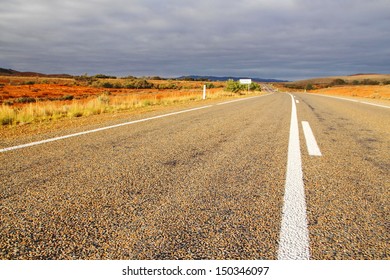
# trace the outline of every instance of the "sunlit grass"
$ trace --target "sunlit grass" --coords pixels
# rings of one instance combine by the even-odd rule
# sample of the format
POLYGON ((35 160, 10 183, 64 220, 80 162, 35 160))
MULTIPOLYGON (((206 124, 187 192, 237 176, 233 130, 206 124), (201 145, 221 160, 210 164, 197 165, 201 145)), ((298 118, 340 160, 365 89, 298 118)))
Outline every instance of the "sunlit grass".
MULTIPOLYGON (((45 122, 68 118, 76 118, 107 113, 136 110, 142 108, 154 106, 165 106, 174 104, 178 104, 201 101, 202 97, 199 92, 189 92, 173 91, 154 94, 136 94, 125 96, 111 96, 108 94, 104 94, 89 100, 55 101, 47 101, 25 104, 21 106, 1 105, 0 110, 0 124, 3 126, 12 126, 24 124, 28 124, 38 122, 45 122)), ((209 91, 207 99, 212 99, 230 96, 240 95, 231 92, 227 92, 221 89, 209 91)))

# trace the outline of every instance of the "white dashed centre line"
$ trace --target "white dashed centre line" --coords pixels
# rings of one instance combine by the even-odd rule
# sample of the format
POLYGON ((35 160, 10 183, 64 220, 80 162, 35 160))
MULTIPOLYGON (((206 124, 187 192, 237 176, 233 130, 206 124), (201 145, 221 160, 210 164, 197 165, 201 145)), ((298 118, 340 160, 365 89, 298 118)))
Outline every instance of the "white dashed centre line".
POLYGON ((278 252, 278 259, 283 260, 291 259, 296 260, 305 260, 310 259, 309 244, 309 235, 307 225, 305 196, 303 178, 298 125, 296 106, 293 96, 290 94, 292 101, 292 106, 288 154, 288 158, 283 209, 278 252))
POLYGON ((315 138, 309 123, 306 121, 302 121, 302 126, 306 142, 307 148, 309 155, 314 156, 322 156, 322 154, 318 146, 315 138))

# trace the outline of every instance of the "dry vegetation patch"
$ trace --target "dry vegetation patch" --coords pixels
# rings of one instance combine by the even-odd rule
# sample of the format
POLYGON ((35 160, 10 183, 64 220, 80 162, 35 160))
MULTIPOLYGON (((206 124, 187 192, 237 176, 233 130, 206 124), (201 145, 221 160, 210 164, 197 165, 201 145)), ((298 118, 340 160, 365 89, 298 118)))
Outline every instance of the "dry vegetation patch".
POLYGON ((306 91, 310 93, 319 93, 336 95, 368 98, 384 100, 390 100, 390 74, 355 74, 357 75, 328 77, 322 78, 317 78, 297 81, 284 83, 274 84, 278 89, 282 91, 299 92, 306 91))
POLYGON ((143 111, 147 108, 163 108, 202 100, 203 85, 207 84, 207 99, 214 99, 238 96, 243 93, 225 91, 226 82, 189 81, 154 79, 139 79, 132 77, 120 79, 108 78, 100 78, 83 76, 72 79, 56 78, 24 77, 0 77, 0 134, 7 135, 4 130, 17 129, 21 131, 26 129, 19 129, 27 124, 38 126, 44 123, 54 123, 61 120, 61 122, 71 119, 89 117, 106 113, 116 114, 125 112, 130 113, 143 111))
POLYGON ((385 85, 381 86, 377 85, 375 86, 350 86, 334 87, 322 89, 315 90, 309 91, 312 93, 320 93, 337 95, 346 96, 360 97, 385 100, 390 100, 390 85, 385 85))
POLYGON ((368 85, 390 85, 390 74, 355 74, 357 75, 343 76, 338 76, 319 78, 315 78, 290 82, 286 82, 277 84, 277 87, 284 90, 295 91, 309 90, 326 88, 338 86, 351 85, 357 86, 359 85, 363 86, 368 85))

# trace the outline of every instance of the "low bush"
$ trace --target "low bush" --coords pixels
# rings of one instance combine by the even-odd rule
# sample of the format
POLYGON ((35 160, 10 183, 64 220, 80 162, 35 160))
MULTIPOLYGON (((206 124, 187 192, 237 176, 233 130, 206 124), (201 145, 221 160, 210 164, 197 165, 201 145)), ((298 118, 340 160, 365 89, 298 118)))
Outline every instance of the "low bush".
POLYGON ((231 80, 228 80, 225 90, 231 92, 235 93, 240 92, 240 91, 245 89, 245 85, 240 84, 238 81, 236 81, 229 79, 231 80))
POLYGON ((261 87, 260 84, 256 83, 251 83, 250 86, 249 90, 250 89, 252 91, 261 91, 261 87))
POLYGON ((333 80, 330 84, 330 86, 345 85, 346 83, 346 81, 342 79, 337 79, 333 80))
POLYGON ((3 126, 7 125, 11 125, 13 123, 14 119, 15 118, 7 116, 3 118, 1 118, 1 123, 3 126))
POLYGON ((305 90, 313 90, 314 88, 314 86, 310 83, 305 86, 305 90))
POLYGON ((118 77, 114 76, 110 76, 102 74, 96 74, 98 75, 94 75, 93 77, 99 79, 115 79, 118 77))
POLYGON ((152 80, 163 80, 165 79, 159 76, 154 76, 149 78, 152 80))
POLYGON ((157 89, 180 89, 180 87, 173 83, 168 83, 170 84, 158 84, 154 86, 157 89))
POLYGON ((24 85, 34 85, 35 83, 35 81, 27 81, 25 82, 21 83, 24 85))
POLYGON ((112 83, 108 82, 105 82, 100 85, 104 88, 114 88, 114 85, 112 83))
POLYGON ((36 102, 36 99, 31 97, 21 97, 15 100, 17 101, 15 102, 20 103, 32 103, 36 102))
POLYGON ((124 85, 125 88, 130 89, 149 89, 154 87, 154 84, 149 82, 146 80, 134 80, 130 82, 129 82, 124 85))
POLYGON ((75 76, 74 78, 76 86, 77 85, 90 85, 97 80, 95 77, 88 76, 88 74, 84 74, 80 76, 75 76))
POLYGON ((296 83, 292 84, 283 84, 284 87, 294 89, 301 89, 299 90, 305 89, 306 86, 298 84, 294 84, 296 83))
POLYGON ((216 87, 215 84, 211 83, 206 83, 206 87, 209 89, 215 88, 216 87))
POLYGON ((74 99, 74 96, 72 95, 66 95, 62 97, 58 100, 65 100, 63 101, 69 100, 69 101, 74 99))
POLYGON ((381 83, 378 81, 367 79, 365 79, 361 81, 361 84, 364 85, 378 85, 381 83))

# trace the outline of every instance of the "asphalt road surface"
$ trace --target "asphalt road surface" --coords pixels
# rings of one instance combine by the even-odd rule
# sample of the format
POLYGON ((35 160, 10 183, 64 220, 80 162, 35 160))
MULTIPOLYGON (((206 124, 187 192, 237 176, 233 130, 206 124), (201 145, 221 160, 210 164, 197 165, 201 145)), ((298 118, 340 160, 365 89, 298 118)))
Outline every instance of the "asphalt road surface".
POLYGON ((155 118, 156 114, 140 116, 141 122, 128 121, 125 125, 28 146, 21 146, 0 152, 0 259, 279 259, 289 258, 314 259, 389 259, 390 123, 390 108, 307 94, 272 93, 268 95, 222 104, 214 103, 208 106, 155 118), (310 155, 307 147, 307 141, 322 154, 310 155), (304 135, 303 126, 311 127, 312 137, 304 135))

